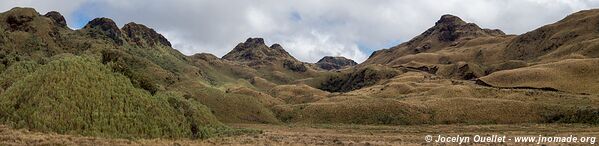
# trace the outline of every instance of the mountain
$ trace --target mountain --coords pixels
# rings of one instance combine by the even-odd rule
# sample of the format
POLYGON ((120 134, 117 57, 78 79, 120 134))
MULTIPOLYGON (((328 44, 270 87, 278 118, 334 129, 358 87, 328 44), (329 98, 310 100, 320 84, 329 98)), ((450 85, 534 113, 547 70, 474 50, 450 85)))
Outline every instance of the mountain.
POLYGON ((244 42, 239 44, 231 51, 222 57, 224 59, 233 61, 244 62, 272 61, 277 60, 283 60, 298 61, 284 50, 280 44, 274 44, 269 47, 265 44, 263 38, 249 38, 244 42))
POLYGON ((245 134, 254 130, 232 128, 226 125, 240 123, 279 124, 363 124, 390 125, 423 124, 429 125, 446 124, 597 123, 599 102, 596 75, 599 68, 597 59, 599 10, 588 10, 575 13, 557 22, 520 35, 507 35, 498 30, 484 29, 451 15, 444 15, 433 26, 409 41, 390 48, 376 51, 363 63, 359 64, 342 57, 325 57, 315 64, 302 62, 294 58, 279 44, 267 46, 262 38, 250 38, 236 46, 222 58, 208 53, 200 53, 188 56, 177 51, 165 37, 148 26, 132 22, 120 27, 110 18, 95 18, 76 31, 66 27, 66 21, 60 13, 52 11, 42 16, 32 8, 14 8, 0 14, 0 123, 13 127, 43 132, 114 138, 181 138, 188 139, 245 134))
POLYGON ((401 61, 400 58, 395 58, 392 56, 398 57, 421 53, 428 53, 438 51, 444 48, 457 47, 463 46, 467 42, 483 38, 501 38, 506 36, 501 30, 495 29, 483 29, 473 23, 467 23, 458 17, 451 15, 443 15, 435 24, 435 25, 416 37, 406 42, 390 48, 391 49, 385 49, 373 52, 373 54, 362 64, 396 64, 405 63, 405 61, 401 61))
POLYGON ((332 56, 325 56, 316 63, 316 65, 322 69, 329 70, 335 70, 347 68, 353 66, 358 64, 354 61, 341 56, 334 57, 332 56))
POLYGON ((598 55, 596 49, 597 27, 599 10, 584 10, 570 15, 559 21, 520 35, 506 35, 499 30, 483 29, 472 23, 466 23, 456 16, 444 15, 436 22, 434 26, 409 41, 393 47, 374 52, 366 61, 357 67, 363 68, 373 64, 380 64, 405 70, 415 70, 453 79, 474 80, 483 85, 501 88, 524 88, 547 89, 565 92, 585 94, 594 94, 594 80, 590 79, 595 69, 593 64, 597 64, 594 60, 598 55), (585 85, 577 87, 577 82, 585 85))
POLYGON ((581 11, 570 15, 556 23, 550 24, 518 36, 508 43, 506 47, 500 55, 506 59, 521 60, 530 64, 530 67, 525 67, 493 73, 480 79, 484 84, 497 87, 518 88, 532 88, 551 89, 561 91, 584 94, 597 94, 595 74, 599 68, 596 59, 599 55, 597 39, 599 35, 597 24, 599 17, 599 9, 581 11))
POLYGON ((245 43, 240 43, 231 51, 222 57, 223 59, 232 61, 241 62, 249 66, 256 67, 265 67, 272 66, 283 67, 283 68, 298 72, 304 72, 308 70, 308 69, 304 64, 293 57, 287 52, 283 48, 280 44, 274 44, 269 47, 265 44, 263 38, 248 38, 245 43))
POLYGON ((391 106, 377 103, 386 98, 397 99, 402 102, 392 106, 400 106, 405 110, 416 110, 408 112, 397 111, 386 114, 388 121, 366 120, 360 122, 373 123, 399 122, 404 123, 419 123, 434 122, 449 123, 469 121, 478 122, 491 120, 495 123, 516 123, 524 121, 546 122, 567 121, 576 121, 586 123, 594 123, 589 112, 597 110, 578 107, 593 106, 597 94, 594 90, 597 81, 592 77, 597 68, 595 43, 599 10, 585 10, 571 15, 557 22, 521 35, 507 35, 499 30, 483 29, 472 23, 468 23, 455 16, 445 14, 429 29, 409 41, 390 48, 376 51, 364 62, 354 67, 323 78, 315 87, 329 92, 343 92, 343 96, 334 96, 314 104, 281 106, 276 113, 293 117, 289 121, 300 122, 314 122, 319 123, 328 121, 354 117, 370 117, 362 114, 340 112, 347 110, 364 110, 376 107, 391 106), (435 114, 420 114, 424 117, 410 117, 410 113, 430 110, 435 114), (546 113, 522 119, 517 119, 519 113, 546 113), (551 101, 545 100, 559 98, 560 95, 580 102, 563 101, 559 100, 551 101), (413 120, 402 121, 393 117, 409 117, 413 120), (528 102, 532 99, 546 99, 540 102, 528 102), (492 112, 500 115, 485 115, 486 112, 492 112), (587 102, 579 98, 594 98, 587 102), (330 115, 344 115, 344 117, 330 117, 330 115), (360 105, 367 101, 372 103, 368 105, 360 105), (420 105, 428 108, 418 109, 420 105), (550 104, 561 104, 556 107, 550 104))

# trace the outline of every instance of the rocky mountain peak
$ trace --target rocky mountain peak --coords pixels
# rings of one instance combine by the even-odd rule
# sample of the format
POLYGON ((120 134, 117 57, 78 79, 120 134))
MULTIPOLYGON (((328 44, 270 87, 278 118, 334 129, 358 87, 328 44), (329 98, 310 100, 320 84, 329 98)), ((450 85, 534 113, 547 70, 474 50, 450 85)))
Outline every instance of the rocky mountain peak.
POLYGON ((142 46, 145 45, 154 46, 160 44, 162 45, 171 47, 171 43, 162 35, 158 33, 154 30, 142 24, 138 24, 133 22, 129 22, 131 23, 126 24, 122 29, 126 36, 128 36, 131 40, 132 41, 138 45, 142 46))
MULTIPOLYGON (((96 30, 105 35, 116 42, 116 43, 121 45, 123 42, 120 37, 122 36, 121 30, 119 29, 114 21, 108 18, 96 18, 88 22, 84 27, 84 29, 91 30, 96 30)), ((95 34, 91 33, 92 37, 96 37, 95 34)))
POLYGON ((460 25, 464 25, 467 23, 460 18, 456 16, 448 14, 446 14, 442 16, 441 17, 435 24, 436 26, 443 25, 450 25, 455 26, 460 25))
POLYGON ((473 23, 468 23, 456 16, 447 14, 442 16, 435 24, 435 26, 431 27, 421 34, 405 44, 410 46, 410 48, 416 48, 417 52, 426 51, 426 50, 440 46, 452 45, 456 42, 463 40, 467 40, 479 37, 492 36, 499 36, 506 35, 501 30, 495 29, 482 29, 477 25, 473 23))
POLYGON ((244 44, 251 45, 265 45, 263 38, 248 38, 244 44))
POLYGON ((103 17, 101 18, 96 18, 88 22, 84 27, 84 29, 94 28, 98 28, 105 31, 112 31, 119 32, 119 29, 116 24, 112 19, 103 17))
POLYGON ((283 48, 280 44, 276 44, 276 43, 272 45, 271 44, 270 48, 275 49, 283 49, 283 48))
POLYGON ((44 16, 49 18, 53 20, 57 26, 62 27, 67 27, 67 24, 65 19, 63 15, 62 16, 59 12, 53 11, 49 11, 51 12, 46 13, 44 16))
POLYGON ((308 70, 305 63, 299 61, 290 55, 282 46, 278 44, 274 44, 269 47, 265 44, 263 38, 248 38, 245 43, 240 43, 231 51, 222 57, 222 59, 226 60, 239 62, 254 67, 273 67, 280 66, 286 69, 296 72, 304 72, 308 70))
POLYGON ((498 30, 482 29, 477 25, 473 23, 468 23, 464 21, 460 18, 453 15, 447 14, 442 16, 436 23, 434 27, 431 28, 424 33, 430 36, 436 35, 438 40, 444 42, 452 42, 458 40, 462 38, 472 38, 484 36, 493 36, 506 35, 502 31, 498 30))
POLYGON ((230 52, 223 56, 223 59, 235 61, 250 61, 263 60, 261 61, 270 60, 281 60, 286 59, 291 60, 295 60, 289 53, 284 50, 282 46, 278 44, 274 44, 269 47, 265 44, 263 38, 249 38, 243 43, 239 44, 230 52))
POLYGON ((325 56, 316 63, 317 66, 323 69, 328 70, 341 69, 356 65, 358 64, 354 61, 350 59, 340 56, 325 56))

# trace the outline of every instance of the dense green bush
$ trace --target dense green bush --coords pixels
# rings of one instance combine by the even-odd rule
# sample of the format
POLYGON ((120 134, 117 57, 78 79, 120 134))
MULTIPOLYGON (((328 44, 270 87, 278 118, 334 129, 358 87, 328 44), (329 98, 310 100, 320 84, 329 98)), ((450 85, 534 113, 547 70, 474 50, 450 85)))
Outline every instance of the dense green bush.
POLYGON ((156 137, 190 137, 202 138, 210 135, 211 127, 223 127, 210 112, 207 108, 199 103, 185 99, 174 93, 160 93, 152 97, 148 92, 135 88, 127 78, 121 74, 112 72, 108 67, 93 59, 81 57, 65 57, 61 59, 52 61, 16 82, 0 95, 0 120, 6 124, 19 128, 26 128, 38 131, 50 131, 60 133, 78 134, 111 137, 143 137, 147 138, 156 137))
POLYGON ((15 82, 23 78, 30 73, 34 72, 40 65, 35 62, 31 61, 22 61, 14 64, 8 67, 5 71, 0 74, 0 86, 2 89, 6 89, 12 85, 15 82))

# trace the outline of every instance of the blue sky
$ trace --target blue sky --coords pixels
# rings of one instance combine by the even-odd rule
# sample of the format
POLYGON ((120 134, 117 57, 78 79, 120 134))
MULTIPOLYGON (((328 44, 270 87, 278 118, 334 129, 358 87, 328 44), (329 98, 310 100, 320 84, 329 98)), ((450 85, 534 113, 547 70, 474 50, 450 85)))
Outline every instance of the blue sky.
POLYGON ((291 54, 300 60, 313 63, 324 56, 344 56, 360 62, 365 60, 373 51, 394 46, 410 39, 432 26, 444 14, 452 14, 460 17, 466 21, 475 23, 484 28, 500 29, 509 34, 520 34, 559 20, 571 13, 581 10, 599 7, 599 1, 587 0, 446 0, 441 2, 437 0, 356 0, 352 1, 340 0, 311 0, 295 1, 273 0, 246 0, 242 1, 224 0, 217 1, 201 0, 172 0, 168 1, 156 0, 45 0, 2 0, 0 4, 0 10, 5 11, 13 7, 32 7, 42 14, 52 10, 59 11, 66 17, 69 27, 76 29, 82 27, 90 20, 97 17, 107 17, 113 19, 120 27, 129 22, 141 23, 153 28, 167 37, 175 48, 188 55, 202 52, 206 52, 221 56, 228 52, 238 43, 242 42, 249 37, 263 37, 268 44, 279 43, 291 54))

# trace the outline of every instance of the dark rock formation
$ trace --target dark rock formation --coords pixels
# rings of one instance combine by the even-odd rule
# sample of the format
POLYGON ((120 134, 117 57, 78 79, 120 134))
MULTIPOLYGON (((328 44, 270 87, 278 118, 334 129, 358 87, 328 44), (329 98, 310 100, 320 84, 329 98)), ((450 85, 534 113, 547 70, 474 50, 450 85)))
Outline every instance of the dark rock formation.
POLYGON ((304 63, 297 61, 289 60, 285 60, 283 64, 283 66, 287 69, 292 70, 290 71, 300 72, 304 72, 308 70, 306 66, 305 67, 304 63))
POLYGON ((96 33, 97 32, 101 34, 106 36, 111 39, 116 43, 120 45, 124 44, 123 43, 121 30, 119 29, 114 21, 108 18, 96 18, 91 21, 87 23, 84 29, 91 30, 96 30, 89 34, 93 37, 98 37, 96 33))
POLYGON ((460 18, 452 15, 446 14, 441 17, 435 24, 435 26, 429 29, 419 36, 409 42, 416 42, 428 40, 433 39, 443 42, 451 42, 456 41, 463 38, 472 38, 484 36, 497 36, 506 35, 500 30, 496 29, 490 30, 492 29, 482 29, 477 25, 473 23, 467 23, 460 18))
POLYGON ((53 20, 57 26, 62 27, 67 27, 67 24, 65 19, 59 12, 53 11, 49 11, 51 12, 46 13, 44 16, 49 18, 53 20))
POLYGON ((274 44, 270 47, 266 46, 262 38, 249 38, 243 43, 239 44, 230 52, 223 56, 223 59, 234 61, 244 62, 261 61, 261 62, 268 61, 281 60, 279 61, 286 60, 291 60, 298 61, 294 58, 287 52, 278 44, 274 44))
POLYGON ((146 25, 139 24, 132 22, 131 22, 127 24, 122 28, 123 31, 131 40, 132 41, 138 45, 142 46, 146 45, 153 46, 160 44, 162 45, 171 47, 171 43, 162 35, 158 33, 154 30, 145 26, 146 25))
POLYGON ((379 81, 391 78, 399 74, 399 71, 391 68, 380 65, 370 65, 370 66, 363 68, 358 69, 354 69, 352 72, 348 72, 336 75, 330 76, 320 85, 319 89, 331 92, 346 92, 358 89, 376 84, 379 81))
POLYGON ((320 60, 315 64, 319 67, 326 70, 330 70, 341 69, 356 65, 358 64, 354 61, 341 56, 337 57, 330 56, 326 56, 320 60))
POLYGON ((243 43, 239 43, 233 50, 222 57, 222 59, 232 61, 238 62, 252 67, 265 67, 273 69, 280 68, 296 72, 304 72, 308 70, 307 64, 299 61, 293 57, 287 52, 283 48, 280 44, 274 44, 269 47, 265 44, 263 38, 249 38, 243 43))

